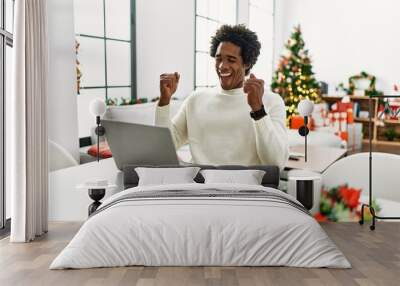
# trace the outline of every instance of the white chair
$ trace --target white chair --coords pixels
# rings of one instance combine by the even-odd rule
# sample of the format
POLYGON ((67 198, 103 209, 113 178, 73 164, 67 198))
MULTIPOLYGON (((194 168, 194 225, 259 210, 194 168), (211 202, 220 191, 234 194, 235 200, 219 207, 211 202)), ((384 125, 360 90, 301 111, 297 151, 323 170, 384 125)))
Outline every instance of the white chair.
MULTIPOLYGON (((373 198, 377 199, 378 204, 382 207, 381 216, 400 216, 400 156, 393 154, 373 152, 372 159, 372 182, 373 198)), ((369 152, 351 155, 335 162, 322 174, 322 181, 325 188, 331 188, 343 184, 348 184, 348 186, 362 189, 361 197, 361 201, 367 203, 369 196, 369 152)))
POLYGON ((79 165, 78 163, 72 156, 68 151, 58 144, 50 140, 49 141, 48 149, 49 159, 49 170, 50 172, 65 168, 71 167, 79 165))

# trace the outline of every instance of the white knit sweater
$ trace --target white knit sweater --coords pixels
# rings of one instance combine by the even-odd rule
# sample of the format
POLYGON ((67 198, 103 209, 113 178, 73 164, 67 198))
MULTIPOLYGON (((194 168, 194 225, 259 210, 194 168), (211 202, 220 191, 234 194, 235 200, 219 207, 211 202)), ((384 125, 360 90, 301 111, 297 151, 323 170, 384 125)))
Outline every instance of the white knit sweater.
POLYGON ((169 127, 176 149, 183 145, 189 143, 193 163, 218 165, 227 164, 254 165, 276 165, 283 169, 288 158, 288 142, 285 124, 286 113, 284 103, 280 96, 272 93, 264 94, 263 101, 267 115, 256 121, 249 116, 251 109, 247 102, 247 95, 243 92, 243 88, 227 90, 218 87, 194 92, 185 99, 175 117, 171 121, 169 111, 169 105, 156 108, 155 125, 169 127))

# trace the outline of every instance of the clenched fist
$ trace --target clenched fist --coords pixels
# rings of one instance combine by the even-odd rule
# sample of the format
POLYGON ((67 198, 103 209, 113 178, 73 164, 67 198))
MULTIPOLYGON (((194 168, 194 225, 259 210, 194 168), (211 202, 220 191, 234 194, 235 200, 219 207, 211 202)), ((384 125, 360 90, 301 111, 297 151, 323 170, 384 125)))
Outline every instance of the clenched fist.
POLYGON ((262 99, 264 92, 264 82, 262 79, 258 79, 253 75, 255 74, 250 74, 250 78, 245 81, 243 87, 244 92, 248 95, 247 98, 248 103, 252 110, 253 111, 257 111, 261 109, 263 104, 262 99))
POLYGON ((168 73, 170 74, 165 73, 161 75, 160 76, 160 95, 159 106, 161 106, 168 105, 172 96, 176 91, 178 86, 180 76, 179 73, 175 72, 176 73, 168 73))

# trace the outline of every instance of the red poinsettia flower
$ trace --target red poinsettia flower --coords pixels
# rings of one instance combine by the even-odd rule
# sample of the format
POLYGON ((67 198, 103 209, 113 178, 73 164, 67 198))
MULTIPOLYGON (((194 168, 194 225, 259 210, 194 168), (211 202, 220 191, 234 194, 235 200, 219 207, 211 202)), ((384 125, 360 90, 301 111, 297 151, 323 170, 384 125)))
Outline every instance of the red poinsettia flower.
POLYGON ((318 222, 324 222, 328 221, 328 220, 327 216, 323 215, 323 214, 319 212, 315 214, 314 217, 318 222))
POLYGON ((339 190, 339 194, 342 200, 346 205, 348 207, 351 209, 352 209, 356 208, 359 204, 359 200, 361 192, 361 189, 349 188, 346 186, 342 186, 339 190))

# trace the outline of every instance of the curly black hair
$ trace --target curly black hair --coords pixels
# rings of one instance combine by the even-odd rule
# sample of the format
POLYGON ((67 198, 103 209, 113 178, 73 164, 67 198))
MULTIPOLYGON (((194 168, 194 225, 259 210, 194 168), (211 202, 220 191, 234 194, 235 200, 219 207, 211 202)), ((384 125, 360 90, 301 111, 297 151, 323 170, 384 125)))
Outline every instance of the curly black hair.
POLYGON ((248 75, 251 69, 255 64, 260 53, 261 45, 255 32, 251 31, 246 27, 243 24, 231 26, 232 25, 223 25, 217 30, 215 35, 211 39, 210 55, 215 58, 216 52, 218 47, 221 42, 230 42, 240 47, 241 49, 241 56, 244 64, 249 65, 249 68, 246 69, 245 74, 248 75))

